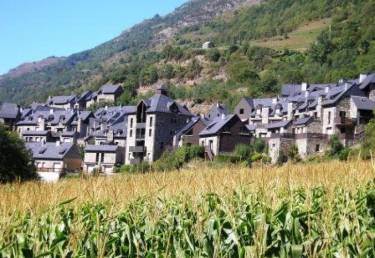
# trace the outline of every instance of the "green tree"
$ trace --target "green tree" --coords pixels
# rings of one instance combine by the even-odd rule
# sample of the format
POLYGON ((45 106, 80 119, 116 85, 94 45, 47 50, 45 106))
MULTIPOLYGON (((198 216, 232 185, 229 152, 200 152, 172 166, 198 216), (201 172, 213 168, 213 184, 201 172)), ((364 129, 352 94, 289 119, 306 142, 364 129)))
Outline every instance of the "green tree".
POLYGON ((3 126, 0 126, 0 182, 3 183, 12 182, 18 180, 24 181, 37 178, 36 170, 33 164, 31 155, 25 146, 23 141, 19 138, 17 134, 12 132, 7 131, 3 126))

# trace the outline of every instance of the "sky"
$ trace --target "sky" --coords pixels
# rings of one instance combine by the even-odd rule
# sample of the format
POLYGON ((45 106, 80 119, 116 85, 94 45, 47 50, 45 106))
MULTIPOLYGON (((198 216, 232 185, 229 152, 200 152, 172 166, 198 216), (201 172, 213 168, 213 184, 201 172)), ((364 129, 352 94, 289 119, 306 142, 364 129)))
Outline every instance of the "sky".
POLYGON ((155 14, 164 15, 172 11, 187 0, 0 0, 0 74, 6 73, 10 69, 26 62, 37 61, 50 56, 67 56, 71 54, 92 48, 119 35, 123 31, 147 18, 152 18, 155 14))

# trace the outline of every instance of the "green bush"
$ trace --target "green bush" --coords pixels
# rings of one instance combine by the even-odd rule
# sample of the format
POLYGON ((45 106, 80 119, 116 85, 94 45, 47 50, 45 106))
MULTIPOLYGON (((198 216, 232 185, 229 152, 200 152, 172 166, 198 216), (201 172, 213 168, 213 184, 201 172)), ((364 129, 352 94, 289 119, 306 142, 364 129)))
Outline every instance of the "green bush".
POLYGON ((36 169, 32 161, 32 157, 30 152, 26 148, 23 141, 19 138, 17 134, 12 132, 7 131, 1 124, 0 127, 0 183, 4 183, 11 182, 18 180, 22 181, 26 180, 37 179, 36 169))
POLYGON ((232 155, 224 155, 223 154, 215 156, 215 161, 221 163, 231 163, 236 164, 240 162, 241 162, 241 157, 232 155))

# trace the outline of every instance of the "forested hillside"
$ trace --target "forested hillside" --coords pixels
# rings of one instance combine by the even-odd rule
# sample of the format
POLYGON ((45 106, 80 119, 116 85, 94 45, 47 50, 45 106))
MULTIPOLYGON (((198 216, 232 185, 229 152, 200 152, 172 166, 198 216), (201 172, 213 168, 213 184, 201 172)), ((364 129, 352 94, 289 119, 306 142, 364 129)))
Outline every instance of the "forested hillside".
POLYGON ((0 80, 0 101, 4 99, 27 103, 38 99, 42 100, 50 94, 61 94, 73 91, 78 93, 86 89, 96 89, 102 84, 108 81, 124 84, 126 90, 120 101, 123 104, 134 102, 156 84, 163 83, 168 84, 174 97, 188 100, 193 103, 223 101, 232 107, 242 95, 266 95, 276 92, 282 83, 317 82, 325 82, 354 77, 361 73, 375 71, 375 0, 347 0, 341 1, 319 0, 277 0, 257 1, 195 0, 184 5, 171 14, 164 17, 157 16, 138 25, 120 35, 119 37, 91 50, 74 55, 38 71, 14 78, 6 77, 0 80), (206 50, 201 48, 204 41, 212 41, 216 47, 206 50), (40 89, 50 89, 40 94, 40 89))

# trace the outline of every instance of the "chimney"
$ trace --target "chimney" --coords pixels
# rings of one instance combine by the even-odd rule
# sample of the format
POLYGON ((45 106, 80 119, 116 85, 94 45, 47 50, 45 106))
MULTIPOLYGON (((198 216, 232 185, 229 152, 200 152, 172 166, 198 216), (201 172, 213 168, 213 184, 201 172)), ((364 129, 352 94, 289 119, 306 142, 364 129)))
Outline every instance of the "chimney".
POLYGON ((303 82, 301 85, 301 91, 307 91, 308 85, 306 82, 303 82))
POLYGON ((367 78, 367 74, 360 74, 359 79, 359 83, 361 83, 367 78))
POLYGON ((278 100, 277 96, 276 98, 273 98, 272 101, 273 104, 277 104, 278 100))
POLYGON ((293 104, 292 102, 288 102, 288 106, 287 109, 288 107, 287 113, 288 111, 288 120, 292 120, 293 116, 293 104))
POLYGON ((106 112, 108 110, 108 106, 106 104, 105 108, 106 112))
POLYGON ((158 94, 168 96, 168 92, 165 86, 163 85, 159 86, 156 90, 156 94, 158 94))
POLYGON ((308 91, 305 91, 305 98, 308 98, 310 94, 308 91))
POLYGON ((349 89, 350 85, 350 84, 346 82, 344 85, 344 91, 347 91, 349 89))
POLYGON ((49 114, 52 115, 54 114, 54 111, 52 107, 49 111, 49 114))
POLYGON ((329 86, 325 87, 325 93, 328 93, 329 91, 329 87, 327 87, 329 86))
POLYGON ((60 141, 56 141, 56 145, 57 147, 61 145, 61 142, 60 141))
POLYGON ((224 114, 222 114, 221 117, 224 121, 226 119, 226 115, 224 114))

